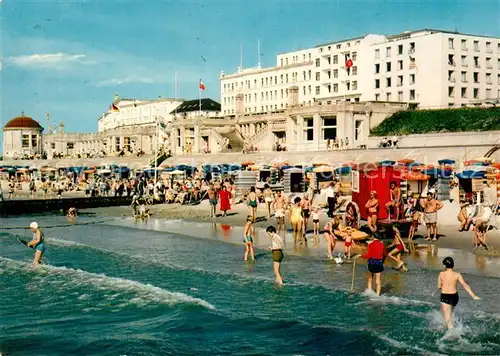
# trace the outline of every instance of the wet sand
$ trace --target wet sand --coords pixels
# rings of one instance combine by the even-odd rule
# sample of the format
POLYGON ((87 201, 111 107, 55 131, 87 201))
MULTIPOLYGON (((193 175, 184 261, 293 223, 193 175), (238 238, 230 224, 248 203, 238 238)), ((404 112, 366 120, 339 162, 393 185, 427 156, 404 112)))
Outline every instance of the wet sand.
MULTIPOLYGON (((220 213, 214 219, 209 217, 209 203, 205 201, 198 205, 187 205, 165 204, 151 206, 152 218, 161 220, 165 219, 172 220, 178 219, 183 221, 196 223, 198 222, 213 223, 235 227, 242 227, 246 224, 247 211, 247 207, 242 204, 237 204, 228 212, 228 216, 222 217, 220 213)), ((489 251, 479 250, 473 250, 473 231, 458 232, 458 223, 454 226, 442 225, 438 225, 439 240, 431 243, 425 240, 426 229, 425 225, 420 225, 414 240, 416 246, 421 247, 431 245, 440 248, 455 249, 473 253, 483 256, 500 256, 500 230, 492 230, 488 233, 487 242, 490 247, 489 251)), ((83 212, 90 212, 94 213, 98 216, 107 216, 111 217, 124 216, 131 216, 131 207, 107 207, 103 208, 87 209, 83 212)), ((264 230, 267 226, 272 225, 276 226, 276 220, 273 216, 268 220, 264 205, 260 204, 258 208, 257 213, 257 220, 255 224, 256 230, 264 230)), ((309 242, 308 247, 314 249, 314 241, 312 233, 312 220, 310 220, 307 234, 309 242)), ((323 228, 328 219, 325 213, 320 213, 320 230, 323 228)), ((326 247, 323 247, 324 243, 324 238, 320 235, 318 247, 325 255, 326 247)), ((344 249, 342 241, 338 241, 336 248, 336 252, 343 252, 344 249)), ((354 248, 352 253, 358 253, 364 251, 364 244, 360 244, 363 248, 354 248)), ((291 242, 291 230, 288 230, 286 239, 291 242)), ((290 229, 290 225, 287 221, 286 228, 290 229)))

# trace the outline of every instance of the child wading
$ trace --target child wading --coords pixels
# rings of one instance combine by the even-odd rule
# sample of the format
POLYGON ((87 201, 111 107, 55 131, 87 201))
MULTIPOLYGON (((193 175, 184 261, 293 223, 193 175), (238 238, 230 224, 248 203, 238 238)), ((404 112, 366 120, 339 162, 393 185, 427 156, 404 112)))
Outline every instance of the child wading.
POLYGON ((352 232, 353 232, 352 228, 348 227, 345 231, 344 240, 345 250, 345 254, 349 260, 351 257, 351 250, 352 246, 356 246, 352 237, 352 232))
POLYGON ((281 263, 284 257, 283 250, 283 241, 280 235, 276 233, 276 229, 274 226, 270 226, 265 230, 271 239, 271 244, 270 248, 272 252, 273 264, 273 268, 276 278, 276 283, 282 285, 283 281, 280 270, 281 263))
POLYGON ((401 237, 400 233, 398 229, 398 224, 394 223, 392 228, 394 236, 393 242, 389 245, 389 249, 395 247, 389 252, 388 257, 395 261, 397 269, 402 268, 403 272, 407 270, 405 266, 403 261, 401 260, 401 256, 403 252, 408 252, 405 244, 401 237))
POLYGON ((253 244, 254 239, 255 235, 255 232, 253 224, 253 219, 252 215, 247 217, 247 222, 244 229, 244 234, 243 241, 245 244, 245 249, 244 260, 247 261, 248 259, 248 254, 250 253, 252 260, 256 260, 255 259, 253 244))
POLYGON ((465 281, 460 273, 453 271, 454 265, 454 260, 450 257, 446 257, 443 261, 443 265, 445 266, 445 270, 440 273, 438 279, 438 287, 441 292, 440 300, 442 308, 442 311, 447 328, 450 329, 453 327, 452 316, 454 308, 458 303, 459 299, 456 287, 459 282, 463 287, 474 300, 479 300, 480 298, 474 294, 469 285, 465 281))

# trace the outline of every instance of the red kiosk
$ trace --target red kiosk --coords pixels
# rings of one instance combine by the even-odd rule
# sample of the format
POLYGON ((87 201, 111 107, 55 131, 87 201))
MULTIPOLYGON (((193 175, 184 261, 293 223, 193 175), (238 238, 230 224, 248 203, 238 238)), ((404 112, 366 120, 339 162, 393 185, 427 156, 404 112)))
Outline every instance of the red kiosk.
POLYGON ((392 166, 386 166, 375 163, 361 163, 352 168, 352 203, 351 213, 354 207, 357 214, 357 222, 359 227, 359 219, 367 220, 368 215, 365 206, 370 197, 370 192, 374 189, 377 193, 377 198, 379 202, 378 220, 386 220, 388 216, 385 206, 391 199, 390 192, 390 185, 393 181, 400 188, 402 170, 396 169, 392 166))

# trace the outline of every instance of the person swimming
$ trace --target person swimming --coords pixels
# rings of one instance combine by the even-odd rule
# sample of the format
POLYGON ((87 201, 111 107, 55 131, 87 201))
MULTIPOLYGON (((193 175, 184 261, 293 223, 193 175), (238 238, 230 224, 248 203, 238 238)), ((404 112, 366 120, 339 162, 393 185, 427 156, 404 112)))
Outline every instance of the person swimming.
POLYGON ((438 280, 438 287, 441 291, 440 300, 442 308, 442 311, 446 327, 449 329, 453 328, 452 316, 454 308, 455 308, 459 301, 459 297, 457 291, 457 284, 460 283, 463 287, 474 300, 480 300, 480 298, 476 295, 465 281, 460 273, 453 271, 454 265, 454 260, 450 257, 445 257, 442 262, 445 267, 445 270, 439 273, 438 280))
POLYGON ((42 258, 45 251, 44 236, 43 232, 39 229, 38 223, 34 222, 30 223, 30 228, 33 233, 33 236, 31 241, 27 243, 27 246, 32 248, 35 250, 35 254, 33 263, 38 266, 41 262, 41 258, 42 258))

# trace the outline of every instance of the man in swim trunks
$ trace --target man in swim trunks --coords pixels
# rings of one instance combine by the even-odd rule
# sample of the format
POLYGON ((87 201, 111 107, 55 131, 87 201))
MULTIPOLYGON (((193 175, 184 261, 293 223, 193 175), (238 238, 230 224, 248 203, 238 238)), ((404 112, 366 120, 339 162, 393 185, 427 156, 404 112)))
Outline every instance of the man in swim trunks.
POLYGON ((306 234, 307 232, 308 221, 310 217, 311 207, 311 202, 307 194, 305 194, 303 200, 302 198, 301 203, 303 222, 303 229, 302 227, 304 240, 307 242, 306 234))
POLYGON ((450 257, 446 257, 443 261, 443 265, 445 266, 445 270, 439 273, 438 282, 438 287, 441 291, 440 301, 442 308, 443 316, 445 320, 445 324, 448 329, 453 328, 452 316, 454 308, 458 303, 459 299, 457 291, 457 284, 460 283, 463 287, 474 300, 479 300, 480 298, 476 295, 465 281, 460 273, 453 271, 454 265, 454 260, 450 257))
POLYGON ((286 233, 285 226, 285 211, 287 207, 288 203, 286 197, 281 193, 283 192, 279 191, 276 194, 273 204, 273 210, 275 211, 275 215, 277 224, 277 232, 279 235, 282 231, 284 237, 286 233))
POLYGON ((269 226, 266 230, 267 234, 271 239, 271 244, 270 248, 272 252, 273 265, 273 269, 276 277, 276 284, 283 285, 283 279, 281 275, 280 270, 281 263, 284 257, 283 252, 283 241, 280 235, 276 231, 275 226, 269 226))
POLYGON ((373 237, 367 241, 368 245, 368 250, 366 254, 356 257, 360 257, 364 258, 368 260, 368 269, 370 273, 368 276, 368 284, 367 288, 369 291, 373 291, 373 277, 375 277, 376 290, 376 294, 379 295, 381 294, 381 275, 384 270, 384 260, 386 256, 386 250, 384 244, 379 240, 373 237))
POLYGON ((35 250, 35 254, 33 263, 36 265, 39 265, 44 252, 45 252, 44 238, 44 234, 43 233, 39 228, 38 224, 35 222, 30 223, 30 228, 33 233, 33 236, 31 241, 27 243, 27 246, 32 248, 35 250))
POLYGON ((389 218, 390 221, 391 219, 391 207, 393 207, 394 208, 395 216, 396 221, 399 217, 399 211, 401 203, 401 189, 397 186, 396 182, 391 182, 390 185, 390 191, 391 201, 390 201, 386 204, 386 208, 389 218))
POLYGON ((432 241, 436 241, 438 232, 437 229, 437 211, 443 207, 443 204, 435 198, 435 189, 430 189, 427 196, 427 199, 421 199, 420 204, 424 210, 424 220, 426 224, 427 228, 427 236, 426 240, 431 240, 431 231, 433 234, 432 241))
POLYGON ((378 208, 379 203, 377 198, 377 194, 375 190, 370 191, 370 198, 366 204, 365 207, 366 208, 368 213, 368 217, 367 221, 369 229, 373 232, 372 233, 376 232, 377 228, 378 208))
POLYGON ((218 202, 217 197, 217 195, 213 185, 210 185, 210 187, 207 192, 209 201, 210 209, 210 217, 212 218, 216 217, 216 211, 218 202))

